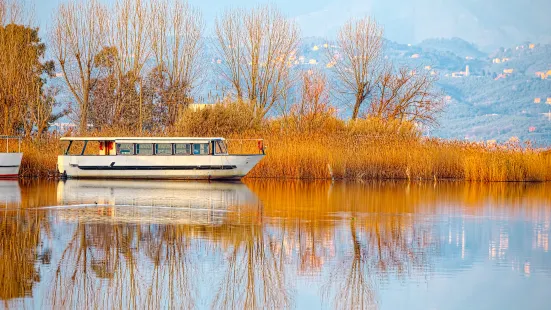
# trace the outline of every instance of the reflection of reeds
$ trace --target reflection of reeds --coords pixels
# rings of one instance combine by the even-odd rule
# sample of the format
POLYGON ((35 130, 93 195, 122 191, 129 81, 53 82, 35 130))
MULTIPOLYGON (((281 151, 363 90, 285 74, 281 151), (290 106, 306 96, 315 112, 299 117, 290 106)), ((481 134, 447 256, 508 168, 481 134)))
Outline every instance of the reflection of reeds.
MULTIPOLYGON (((29 295, 36 283, 42 242, 47 244, 53 236, 66 236, 56 241, 63 249, 49 256, 54 258, 52 281, 41 285, 51 285, 44 304, 57 308, 74 308, 85 304, 90 308, 191 308, 208 306, 214 308, 284 308, 293 306, 294 284, 299 277, 311 277, 322 283, 320 292, 336 308, 375 308, 379 306, 378 291, 380 282, 395 278, 406 280, 410 277, 428 276, 440 248, 441 233, 427 217, 436 214, 481 214, 495 210, 514 216, 521 214, 536 221, 549 218, 551 201, 548 193, 551 185, 545 183, 523 184, 440 182, 380 182, 348 183, 317 181, 267 182, 247 179, 247 185, 262 201, 261 205, 229 206, 222 219, 214 225, 208 222, 180 224, 139 222, 127 223, 109 222, 109 214, 104 214, 105 220, 63 222, 60 216, 45 216, 64 212, 63 210, 18 212, 19 218, 3 213, 0 230, 2 289, 2 298, 7 299, 29 295), (61 222, 48 228, 49 219, 61 222), (211 263, 205 264, 205 254, 211 263)), ((45 196, 56 188, 41 187, 45 196)))
POLYGON ((31 296, 33 286, 40 281, 39 269, 36 263, 36 258, 44 258, 47 263, 50 256, 45 252, 40 254, 41 231, 44 221, 44 217, 37 217, 31 214, 26 214, 19 211, 8 211, 0 213, 0 299, 5 300, 31 296))
POLYGON ((219 309, 278 309, 289 308, 291 300, 289 296, 288 285, 286 281, 282 253, 277 253, 270 245, 275 241, 265 231, 263 227, 252 224, 232 228, 235 232, 230 235, 226 247, 227 267, 218 285, 218 289, 212 303, 212 308, 219 309))

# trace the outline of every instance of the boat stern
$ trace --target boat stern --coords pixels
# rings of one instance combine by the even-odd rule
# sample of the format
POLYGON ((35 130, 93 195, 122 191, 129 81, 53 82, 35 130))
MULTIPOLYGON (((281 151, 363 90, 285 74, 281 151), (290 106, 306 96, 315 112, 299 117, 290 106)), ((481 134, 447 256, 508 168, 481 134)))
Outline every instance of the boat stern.
POLYGON ((13 178, 18 176, 22 159, 23 153, 0 153, 0 178, 13 178))

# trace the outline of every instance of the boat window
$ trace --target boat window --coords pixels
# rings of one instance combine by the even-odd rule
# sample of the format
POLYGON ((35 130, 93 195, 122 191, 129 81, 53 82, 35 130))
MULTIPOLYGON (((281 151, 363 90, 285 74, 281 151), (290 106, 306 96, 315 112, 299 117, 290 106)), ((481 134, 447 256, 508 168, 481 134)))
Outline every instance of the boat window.
POLYGON ((225 144, 224 141, 220 140, 216 141, 215 142, 215 153, 218 154, 227 154, 227 149, 225 144))
POLYGON ((143 143, 141 144, 136 144, 136 154, 139 155, 153 155, 153 144, 149 143, 143 143))
POLYGON ((120 143, 118 144, 117 145, 117 155, 133 155, 134 153, 134 144, 130 143, 120 143))
POLYGON ((193 155, 208 155, 209 153, 209 143, 202 143, 198 144, 193 144, 193 155))
POLYGON ((176 144, 175 145, 175 155, 190 155, 191 153, 191 144, 186 144, 178 143, 176 144))
POLYGON ((156 144, 155 147, 156 147, 155 152, 156 155, 172 155, 172 144, 165 143, 163 144, 156 144))

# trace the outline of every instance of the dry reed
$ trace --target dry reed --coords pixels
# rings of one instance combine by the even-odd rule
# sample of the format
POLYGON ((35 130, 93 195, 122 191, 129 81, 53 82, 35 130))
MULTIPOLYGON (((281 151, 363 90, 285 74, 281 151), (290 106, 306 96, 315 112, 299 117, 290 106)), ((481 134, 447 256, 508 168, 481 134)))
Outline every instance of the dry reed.
MULTIPOLYGON (((376 120, 360 120, 350 123, 335 120, 316 131, 305 131, 282 129, 287 127, 281 119, 271 121, 261 127, 239 133, 229 133, 226 124, 222 133, 216 131, 216 119, 196 117, 185 128, 204 128, 199 132, 192 132, 188 130, 174 130, 169 133, 145 134, 138 135, 188 135, 192 136, 221 135, 230 138, 264 138, 267 155, 251 172, 247 177, 256 178, 320 179, 402 179, 421 180, 457 179, 472 181, 551 181, 551 152, 547 150, 539 150, 512 143, 500 145, 489 145, 450 140, 426 139, 420 137, 415 127, 405 124, 384 122, 376 120)), ((61 153, 61 145, 58 138, 51 136, 40 139, 24 141, 22 145, 24 156, 21 171, 22 177, 53 177, 57 175, 56 168, 57 155, 61 153)), ((234 153, 245 152, 258 153, 257 144, 253 142, 243 144, 236 141, 229 141, 229 151, 234 153)), ((105 130, 88 134, 95 136, 133 136, 136 132, 125 132, 118 130, 105 130)))

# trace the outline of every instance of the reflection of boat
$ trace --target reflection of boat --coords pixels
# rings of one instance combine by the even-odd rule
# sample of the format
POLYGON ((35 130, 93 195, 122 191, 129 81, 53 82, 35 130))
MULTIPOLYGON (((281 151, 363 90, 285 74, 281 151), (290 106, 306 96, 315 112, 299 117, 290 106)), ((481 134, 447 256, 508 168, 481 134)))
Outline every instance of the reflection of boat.
POLYGON ((20 137, 0 136, 1 140, 5 140, 6 153, 0 153, 0 178, 15 178, 19 175, 19 170, 23 154, 20 151, 20 144, 21 142, 20 137), (18 140, 18 153, 10 153, 9 144, 10 146, 10 140, 18 140))
POLYGON ((258 140, 259 154, 247 154, 243 155, 229 154, 224 138, 150 138, 138 137, 134 138, 78 137, 65 137, 60 140, 69 142, 69 146, 63 155, 58 156, 58 168, 60 173, 68 178, 165 179, 239 179, 245 176, 264 156, 264 149, 262 140, 258 140), (83 143, 83 147, 76 156, 69 153, 74 141, 83 143), (93 155, 86 153, 92 141, 98 144, 97 153, 93 155))
POLYGON ((19 184, 17 180, 0 180, 0 204, 2 204, 2 207, 7 207, 11 205, 19 206, 21 203, 21 193, 19 184))
POLYGON ((159 222, 175 224, 191 223, 216 222, 230 209, 258 205, 258 199, 248 188, 245 184, 239 182, 225 183, 161 181, 139 181, 121 180, 111 181, 89 180, 67 180, 58 184, 58 208, 64 209, 65 218, 71 214, 78 216, 81 221, 84 217, 90 220, 113 220, 121 222, 159 222))

